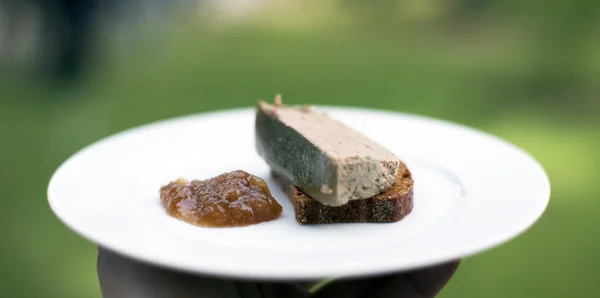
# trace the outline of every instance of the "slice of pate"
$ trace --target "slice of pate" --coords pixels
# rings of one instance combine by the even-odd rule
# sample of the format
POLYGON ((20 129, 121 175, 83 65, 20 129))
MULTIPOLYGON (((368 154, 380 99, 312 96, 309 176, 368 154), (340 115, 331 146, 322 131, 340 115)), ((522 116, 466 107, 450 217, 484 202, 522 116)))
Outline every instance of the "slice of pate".
POLYGON ((325 114, 314 112, 307 108, 298 108, 283 106, 278 95, 273 106, 261 100, 258 105, 255 125, 256 147, 259 154, 273 170, 291 181, 304 192, 325 205, 334 206, 344 205, 350 200, 366 199, 383 192, 390 188, 396 179, 400 165, 399 159, 390 151, 358 132, 325 114))

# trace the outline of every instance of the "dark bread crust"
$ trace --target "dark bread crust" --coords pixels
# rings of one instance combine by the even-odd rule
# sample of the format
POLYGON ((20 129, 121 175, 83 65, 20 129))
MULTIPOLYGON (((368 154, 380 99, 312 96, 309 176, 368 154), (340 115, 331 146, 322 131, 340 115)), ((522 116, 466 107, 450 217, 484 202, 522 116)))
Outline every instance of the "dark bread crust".
POLYGON ((281 176, 274 172, 271 173, 275 179, 280 185, 293 204, 297 222, 304 225, 315 224, 340 223, 382 223, 397 222, 406 216, 412 211, 413 205, 413 189, 414 183, 411 172, 408 169, 405 164, 401 163, 396 182, 391 188, 384 192, 368 199, 360 200, 353 200, 344 205, 335 207, 324 205, 313 199, 281 176))

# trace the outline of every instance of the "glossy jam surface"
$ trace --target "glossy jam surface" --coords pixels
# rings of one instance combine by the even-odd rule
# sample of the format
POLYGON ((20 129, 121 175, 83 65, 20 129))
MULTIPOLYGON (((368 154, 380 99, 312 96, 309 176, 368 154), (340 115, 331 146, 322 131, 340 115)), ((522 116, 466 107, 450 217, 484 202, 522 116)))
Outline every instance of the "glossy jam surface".
POLYGON ((243 171, 233 171, 205 180, 194 180, 190 182, 180 179, 172 182, 160 188, 160 198, 169 215, 180 219, 195 225, 209 227, 225 227, 246 226, 275 219, 280 216, 282 209, 281 205, 273 198, 269 189, 264 180, 260 178, 243 171))

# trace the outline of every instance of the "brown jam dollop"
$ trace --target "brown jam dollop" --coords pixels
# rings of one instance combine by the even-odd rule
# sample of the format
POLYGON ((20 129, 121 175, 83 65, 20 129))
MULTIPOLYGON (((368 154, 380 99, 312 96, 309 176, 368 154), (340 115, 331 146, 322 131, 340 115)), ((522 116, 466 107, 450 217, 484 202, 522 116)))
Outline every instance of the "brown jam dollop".
POLYGON ((264 180, 244 171, 239 170, 222 174, 216 177, 205 180, 194 180, 190 182, 180 178, 160 188, 160 198, 169 215, 195 225, 209 227, 225 227, 246 226, 275 219, 282 213, 282 206, 273 198, 269 189, 264 180))

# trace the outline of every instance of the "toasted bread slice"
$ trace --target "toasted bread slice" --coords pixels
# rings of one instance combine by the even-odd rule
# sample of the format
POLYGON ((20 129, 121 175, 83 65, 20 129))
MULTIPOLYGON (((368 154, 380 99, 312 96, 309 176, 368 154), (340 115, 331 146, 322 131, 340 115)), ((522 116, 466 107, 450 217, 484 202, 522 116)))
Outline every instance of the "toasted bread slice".
POLYGON ((304 225, 315 224, 340 223, 383 223, 396 222, 402 219, 412 211, 413 205, 413 189, 414 183, 411 173, 405 164, 401 163, 396 182, 386 191, 370 198, 350 201, 346 204, 341 206, 330 206, 324 205, 310 197, 277 173, 272 172, 273 176, 283 189, 293 204, 297 222, 304 225))

